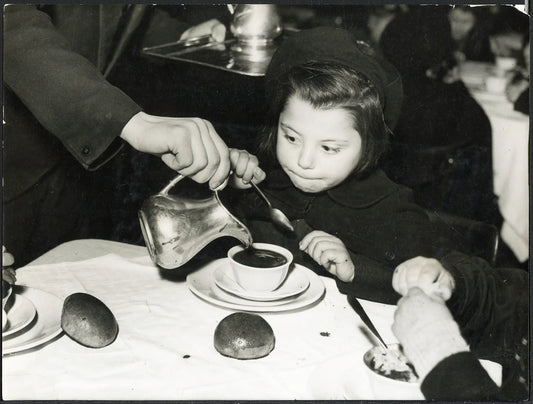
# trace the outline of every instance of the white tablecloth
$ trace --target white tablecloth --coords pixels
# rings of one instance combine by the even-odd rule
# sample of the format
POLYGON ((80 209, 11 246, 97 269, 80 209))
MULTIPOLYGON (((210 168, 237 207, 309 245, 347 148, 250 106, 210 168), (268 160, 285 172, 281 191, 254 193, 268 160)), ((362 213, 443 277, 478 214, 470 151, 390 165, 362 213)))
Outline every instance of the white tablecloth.
POLYGON ((504 220, 501 230, 501 238, 511 249, 519 260, 524 263, 529 257, 529 179, 528 175, 529 139, 529 116, 513 110, 513 105, 508 101, 503 93, 496 94, 486 91, 483 84, 485 79, 490 73, 491 66, 484 63, 468 62, 460 68, 462 79, 469 88, 472 95, 482 107, 489 118, 492 129, 492 140, 494 183, 494 191, 498 198, 498 205, 504 220))
MULTIPOLYGON (((26 267, 17 270, 18 283, 53 293, 62 299, 74 292, 86 292, 100 299, 111 309, 117 319, 120 329, 117 340, 107 347, 96 349, 83 347, 64 334, 36 350, 2 357, 2 392, 4 400, 56 400, 89 399, 153 400, 232 399, 372 399, 376 397, 362 362, 363 353, 374 344, 365 334, 363 324, 340 293, 332 279, 322 278, 326 288, 325 296, 319 303, 300 311, 260 314, 274 329, 276 340, 275 350, 262 359, 242 361, 222 356, 213 347, 213 335, 218 322, 234 311, 204 302, 190 292, 184 279, 171 279, 161 276, 160 270, 152 264, 145 248, 100 240, 78 240, 61 245, 26 267)), ((394 307, 370 302, 361 301, 386 341, 396 342, 390 330, 394 307)))

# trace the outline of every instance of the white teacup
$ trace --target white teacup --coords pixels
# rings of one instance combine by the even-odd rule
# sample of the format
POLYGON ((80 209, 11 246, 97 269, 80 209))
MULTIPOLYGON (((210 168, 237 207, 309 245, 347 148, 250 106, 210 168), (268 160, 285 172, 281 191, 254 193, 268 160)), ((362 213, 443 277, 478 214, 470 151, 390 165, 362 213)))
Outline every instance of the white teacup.
POLYGON ((277 245, 265 243, 253 243, 251 249, 247 249, 240 245, 231 248, 228 252, 228 257, 233 273, 236 282, 243 288, 250 291, 265 292, 272 291, 279 287, 287 277, 288 271, 293 259, 293 255, 289 250, 277 245))
POLYGON ((497 56, 495 59, 496 68, 504 71, 508 71, 514 69, 517 65, 517 59, 515 58, 509 57, 497 56))
POLYGON ((507 85, 508 81, 505 77, 491 76, 487 77, 485 82, 486 90, 489 92, 497 94, 503 94, 507 85))

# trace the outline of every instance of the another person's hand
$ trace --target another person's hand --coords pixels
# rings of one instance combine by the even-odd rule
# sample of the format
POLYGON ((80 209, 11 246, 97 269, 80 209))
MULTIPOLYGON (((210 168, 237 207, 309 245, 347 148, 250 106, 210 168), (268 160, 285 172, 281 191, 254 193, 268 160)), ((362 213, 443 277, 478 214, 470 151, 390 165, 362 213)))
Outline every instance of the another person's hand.
POLYGON ((435 297, 430 297, 417 287, 410 288, 407 294, 399 300, 392 327, 392 331, 403 347, 405 354, 413 364, 421 380, 441 361, 447 357, 459 352, 469 351, 468 346, 462 337, 458 326, 442 299, 435 297))
POLYGON ((2 246, 2 279, 7 282, 11 284, 16 284, 16 275, 14 269, 10 268, 14 263, 14 259, 13 255, 8 252, 4 246, 2 246))
POLYGON ((507 98, 511 103, 515 103, 521 94, 529 88, 529 81, 524 79, 516 82, 512 82, 508 84, 505 90, 505 93, 507 98))
POLYGON ((183 175, 190 177, 197 182, 204 183, 208 181, 212 190, 225 186, 230 170, 229 149, 219 136, 210 122, 199 118, 184 118, 162 117, 150 115, 140 112, 130 119, 123 129, 121 137, 137 150, 159 156, 167 166, 183 175))
POLYGON ((420 289, 428 295, 438 297, 444 300, 449 300, 455 287, 455 283, 452 276, 442 265, 438 260, 432 258, 420 257, 415 257, 400 264, 396 268, 393 275, 392 285, 396 292, 403 296, 407 295, 410 289, 415 287, 420 289))
POLYGON ((244 150, 230 149, 230 155, 231 169, 233 170, 232 179, 232 186, 239 189, 251 188, 250 182, 259 183, 265 179, 266 175, 264 171, 259 167, 259 163, 257 157, 244 150))
POLYGON ((308 254, 319 264, 342 281, 347 282, 351 282, 354 278, 355 272, 355 268, 349 253, 343 242, 338 238, 323 231, 316 230, 309 233, 300 241, 299 245, 300 249, 308 254))
POLYGON ((226 33, 226 28, 221 22, 216 19, 211 19, 188 29, 181 35, 180 40, 182 40, 205 35, 210 35, 217 42, 224 42, 226 33))

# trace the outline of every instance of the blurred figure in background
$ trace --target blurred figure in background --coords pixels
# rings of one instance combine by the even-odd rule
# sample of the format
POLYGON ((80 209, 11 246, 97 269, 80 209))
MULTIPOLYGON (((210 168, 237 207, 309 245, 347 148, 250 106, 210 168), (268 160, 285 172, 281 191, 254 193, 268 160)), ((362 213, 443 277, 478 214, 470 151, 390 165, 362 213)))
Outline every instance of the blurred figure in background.
POLYGON ((524 45, 529 41, 529 16, 521 12, 512 6, 494 6, 492 7, 487 7, 490 17, 489 21, 490 25, 489 38, 491 52, 495 56, 511 57, 519 59, 522 59, 524 45))
POLYGON ((371 7, 367 22, 367 26, 372 44, 379 44, 381 36, 387 25, 398 15, 408 11, 408 6, 406 5, 387 4, 387 5, 371 7))
POLYGON ((411 7, 409 12, 398 16, 387 26, 381 38, 380 46, 386 58, 394 64, 401 74, 405 94, 399 121, 392 136, 390 149, 383 161, 384 169, 393 181, 406 185, 413 189, 416 202, 427 209, 439 211, 493 224, 499 226, 501 221, 492 188, 491 126, 487 116, 470 94, 462 82, 457 79, 450 27, 445 13, 434 7, 411 7))
POLYGON ((523 48, 523 56, 519 62, 518 68, 514 76, 506 88, 506 95, 508 100, 513 103, 515 110, 523 113, 529 115, 529 90, 530 68, 530 44, 528 39, 523 48))
POLYGON ((465 60, 480 61, 493 61, 493 55, 490 47, 488 34, 489 28, 489 14, 483 7, 475 7, 455 5, 448 12, 448 17, 450 25, 451 35, 454 45, 454 55, 458 63, 465 60))

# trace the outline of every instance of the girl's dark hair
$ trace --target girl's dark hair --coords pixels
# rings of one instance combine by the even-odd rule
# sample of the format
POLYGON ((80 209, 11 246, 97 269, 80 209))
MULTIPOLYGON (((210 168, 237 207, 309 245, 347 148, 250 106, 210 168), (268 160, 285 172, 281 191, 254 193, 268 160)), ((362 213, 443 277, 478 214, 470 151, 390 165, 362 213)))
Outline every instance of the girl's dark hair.
POLYGON ((353 126, 361 136, 362 143, 360 159, 352 174, 357 175, 363 174, 376 166, 380 158, 387 148, 389 132, 384 120, 383 112, 378 93, 372 82, 360 73, 346 66, 327 62, 311 62, 294 67, 278 80, 278 84, 273 97, 269 100, 269 107, 266 118, 266 124, 261 137, 258 149, 259 154, 267 161, 271 159, 276 160, 275 152, 279 117, 286 105, 289 98, 294 95, 310 103, 315 109, 328 109, 341 108, 349 112, 353 120, 353 126))

